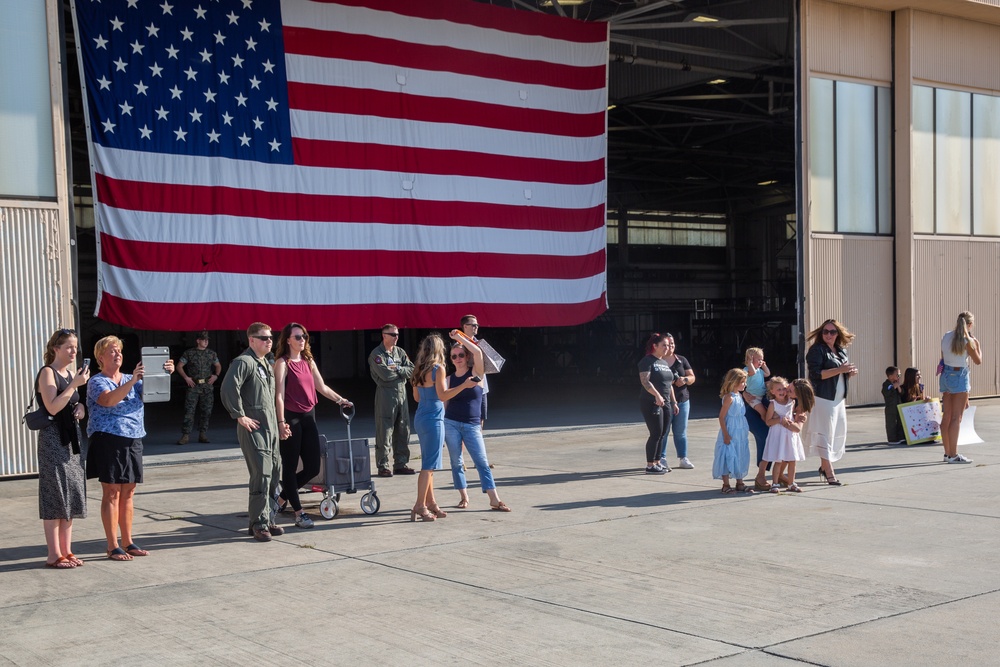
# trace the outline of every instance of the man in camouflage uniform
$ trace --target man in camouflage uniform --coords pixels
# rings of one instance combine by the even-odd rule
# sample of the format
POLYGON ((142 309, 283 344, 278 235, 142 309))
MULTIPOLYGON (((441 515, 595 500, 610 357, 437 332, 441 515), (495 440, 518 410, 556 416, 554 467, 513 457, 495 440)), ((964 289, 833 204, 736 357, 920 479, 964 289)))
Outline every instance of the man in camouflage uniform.
POLYGON ((196 335, 196 347, 186 350, 180 358, 177 368, 179 374, 185 381, 187 385, 185 404, 185 415, 182 424, 182 435, 177 444, 182 445, 189 444, 189 435, 193 426, 196 409, 200 406, 201 412, 199 423, 199 442, 208 443, 207 431, 214 402, 214 384, 221 375, 221 366, 217 354, 208 348, 209 338, 207 331, 202 331, 196 335))
POLYGON ((377 386, 375 401, 376 462, 379 477, 391 477, 395 474, 411 475, 416 472, 407 465, 409 460, 409 411, 405 387, 406 381, 412 377, 414 366, 403 349, 396 345, 400 333, 394 324, 385 324, 381 330, 382 343, 371 352, 368 358, 371 376, 377 386), (389 466, 390 444, 394 461, 392 471, 389 466))

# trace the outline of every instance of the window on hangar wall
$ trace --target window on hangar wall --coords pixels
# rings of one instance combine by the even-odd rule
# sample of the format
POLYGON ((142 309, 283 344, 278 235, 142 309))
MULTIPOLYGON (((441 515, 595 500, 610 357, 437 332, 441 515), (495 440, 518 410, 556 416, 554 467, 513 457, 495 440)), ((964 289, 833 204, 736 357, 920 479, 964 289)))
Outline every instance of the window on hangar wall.
POLYGON ((887 87, 811 77, 809 94, 810 208, 811 230, 819 232, 887 235, 892 233, 891 102, 891 89, 887 87))

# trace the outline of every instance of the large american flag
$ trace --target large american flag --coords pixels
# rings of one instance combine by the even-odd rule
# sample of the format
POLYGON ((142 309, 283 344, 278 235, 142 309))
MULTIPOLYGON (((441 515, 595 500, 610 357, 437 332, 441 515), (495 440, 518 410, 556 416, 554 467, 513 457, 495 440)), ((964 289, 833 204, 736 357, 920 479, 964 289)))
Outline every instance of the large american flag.
POLYGON ((606 310, 606 128, 607 26, 461 0, 75 0, 73 10, 85 94, 99 252, 99 318, 141 329, 238 329, 257 319, 276 326, 295 319, 316 330, 375 328, 390 320, 404 327, 450 326, 469 311, 491 326, 568 325, 588 321, 606 310))

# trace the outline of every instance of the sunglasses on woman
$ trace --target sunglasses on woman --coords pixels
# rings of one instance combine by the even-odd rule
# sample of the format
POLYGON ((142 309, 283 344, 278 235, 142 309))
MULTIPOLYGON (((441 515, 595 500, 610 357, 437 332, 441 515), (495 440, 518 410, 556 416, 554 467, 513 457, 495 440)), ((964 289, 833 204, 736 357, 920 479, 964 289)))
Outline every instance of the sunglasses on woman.
POLYGON ((453 360, 460 359, 465 359, 466 355, 463 353, 459 354, 453 354, 449 357, 453 360))
POLYGON ((309 336, 307 335, 298 334, 294 334, 289 337, 299 341, 305 341, 309 340, 309 336))

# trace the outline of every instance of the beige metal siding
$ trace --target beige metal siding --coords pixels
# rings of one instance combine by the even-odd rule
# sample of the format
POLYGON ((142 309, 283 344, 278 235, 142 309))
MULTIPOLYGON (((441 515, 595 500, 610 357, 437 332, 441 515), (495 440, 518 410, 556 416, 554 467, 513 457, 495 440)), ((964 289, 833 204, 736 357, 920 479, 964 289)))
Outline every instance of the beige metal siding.
POLYGON ((0 290, 4 295, 3 306, 0 316, 3 331, 8 332, 10 342, 3 346, 4 372, 0 378, 0 408, 4 417, 0 422, 0 477, 37 472, 36 436, 20 423, 35 374, 41 365, 46 342, 53 331, 62 326, 73 326, 69 307, 72 287, 68 274, 63 269, 66 241, 66 225, 55 208, 19 208, 0 205, 0 251, 3 255, 3 266, 0 270, 0 290))
POLYGON ((72 256, 72 240, 70 235, 69 192, 60 48, 59 14, 63 9, 61 0, 45 0, 49 51, 50 92, 52 101, 54 161, 56 168, 56 202, 42 203, 0 200, 0 281, 0 323, 9 340, 1 347, 4 363, 0 381, 0 477, 37 473, 36 435, 20 423, 35 374, 42 363, 45 345, 52 332, 61 327, 74 327, 72 256))
POLYGON ((1000 26, 922 12, 914 12, 913 29, 913 78, 944 87, 962 86, 996 93, 1000 91, 1000 26))
POLYGON ((893 238, 862 236, 855 237, 823 236, 810 238, 810 248, 812 279, 807 306, 806 327, 809 332, 830 317, 836 319, 858 336, 848 350, 851 361, 859 366, 859 375, 851 381, 847 398, 848 406, 881 403, 880 385, 884 377, 884 368, 895 362, 893 351, 893 238))
POLYGON ((826 74, 887 83, 892 80, 892 64, 891 13, 819 0, 810 0, 807 5, 806 16, 808 34, 806 41, 808 71, 814 74, 826 74))
POLYGON ((1000 240, 966 238, 946 239, 925 237, 915 239, 914 286, 915 321, 929 324, 914 331, 917 367, 921 368, 932 395, 939 395, 937 380, 929 381, 940 357, 940 339, 944 332, 953 328, 958 314, 964 310, 972 311, 976 317, 975 334, 982 342, 984 355, 983 364, 972 368, 972 396, 1000 396, 1000 359, 996 353, 1000 331, 1000 302, 997 298, 997 287, 1000 283, 1000 240))

